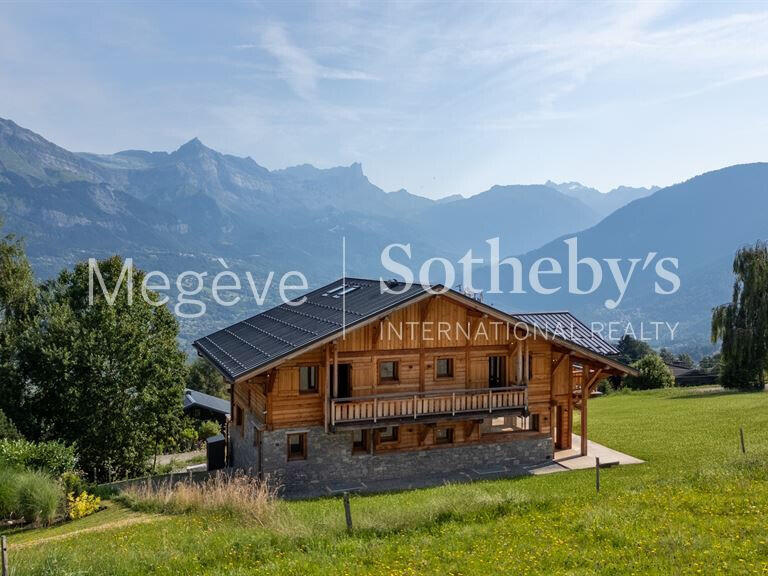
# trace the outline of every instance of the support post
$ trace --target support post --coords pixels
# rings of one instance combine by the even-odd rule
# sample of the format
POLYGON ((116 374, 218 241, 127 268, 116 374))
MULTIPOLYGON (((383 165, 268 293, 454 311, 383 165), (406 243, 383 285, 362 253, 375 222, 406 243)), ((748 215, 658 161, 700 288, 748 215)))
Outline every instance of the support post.
POLYGON ((331 373, 330 350, 327 344, 324 348, 325 377, 324 396, 324 421, 325 433, 329 432, 330 423, 331 401, 330 389, 331 383, 331 373))
POLYGON ((745 454, 745 443, 744 436, 743 427, 740 427, 740 440, 741 450, 742 454, 745 454))
POLYGON ((596 463, 595 467, 596 475, 596 490, 598 494, 600 490, 600 461, 599 457, 596 457, 596 463))
POLYGON ((587 365, 583 365, 583 376, 581 394, 581 435, 581 455, 586 457, 588 450, 587 424, 588 408, 589 388, 587 379, 588 373, 588 369, 587 365))
POLYGON ((350 504, 349 493, 344 491, 343 496, 343 501, 345 512, 345 517, 347 529, 348 532, 352 532, 353 527, 352 520, 350 504))
POLYGON ((338 377, 339 373, 338 356, 338 346, 336 340, 333 343, 333 397, 338 399, 338 377))
POLYGON ((517 360, 516 367, 517 371, 516 382, 517 385, 523 385, 523 345, 518 341, 517 352, 517 360))
POLYGON ((7 540, 6 536, 0 537, 1 541, 1 550, 0 554, 2 555, 2 576, 9 576, 8 559, 8 553, 7 540))

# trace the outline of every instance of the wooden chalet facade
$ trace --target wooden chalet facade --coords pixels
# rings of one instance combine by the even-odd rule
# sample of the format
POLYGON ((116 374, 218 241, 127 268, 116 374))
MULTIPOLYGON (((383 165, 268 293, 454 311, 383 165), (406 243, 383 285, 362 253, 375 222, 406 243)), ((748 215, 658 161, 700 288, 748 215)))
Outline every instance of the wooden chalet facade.
POLYGON ((567 313, 524 314, 512 316, 450 289, 436 295, 423 286, 388 283, 386 292, 379 281, 346 278, 196 341, 196 350, 215 364, 231 384, 230 465, 277 478, 289 492, 320 492, 319 488, 465 469, 485 469, 532 465, 552 459, 554 449, 570 448, 574 409, 581 409, 581 452, 587 453, 588 396, 600 378, 632 371, 612 357, 616 350, 567 313))

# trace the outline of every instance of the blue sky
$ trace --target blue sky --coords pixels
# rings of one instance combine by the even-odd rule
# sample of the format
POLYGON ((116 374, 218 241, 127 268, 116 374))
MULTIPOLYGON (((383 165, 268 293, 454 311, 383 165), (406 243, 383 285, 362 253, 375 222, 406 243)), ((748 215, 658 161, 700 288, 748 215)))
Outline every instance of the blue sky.
POLYGON ((768 159, 768 5, 723 3, 534 3, 445 4, 328 2, 268 4, 0 3, 0 113, 68 148, 81 151, 112 152, 129 148, 172 150, 194 136, 220 151, 249 156, 270 169, 306 162, 323 167, 361 162, 369 179, 386 190, 403 188, 429 197, 477 193, 497 184, 574 180, 606 190, 618 185, 667 185, 724 165, 768 159))

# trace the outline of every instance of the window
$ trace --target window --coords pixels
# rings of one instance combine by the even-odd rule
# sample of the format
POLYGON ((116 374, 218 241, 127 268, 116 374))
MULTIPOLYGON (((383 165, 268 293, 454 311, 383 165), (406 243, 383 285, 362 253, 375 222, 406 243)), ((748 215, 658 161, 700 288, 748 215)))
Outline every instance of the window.
POLYGON ((441 428, 439 427, 435 429, 435 444, 449 444, 453 443, 454 433, 453 428, 441 428))
POLYGON ((534 414, 530 415, 529 425, 529 429, 532 431, 540 431, 540 419, 539 414, 534 414))
POLYGON ((353 433, 353 453, 363 453, 368 452, 369 446, 369 432, 366 430, 355 430, 353 433))
POLYGON ((529 354, 528 359, 528 380, 529 380, 533 379, 534 375, 534 358, 533 354, 529 354))
POLYGON ((291 433, 287 435, 287 460, 305 460, 307 457, 307 433, 291 433))
POLYGON ((454 373, 454 363, 453 358, 439 358, 436 362, 436 378, 449 378, 453 377, 454 373))
POLYGON ((322 294, 323 297, 330 297, 338 299, 347 294, 351 292, 360 288, 360 285, 350 284, 342 284, 335 287, 322 294))
POLYGON ((299 369, 299 393, 313 393, 318 391, 318 384, 319 366, 301 366, 299 369))
POLYGON ((488 356, 488 377, 489 387, 504 387, 506 384, 506 358, 503 356, 488 356))
POLYGON ((389 426, 379 431, 378 435, 378 439, 380 443, 389 443, 398 441, 398 426, 389 426))
POLYGON ((381 361, 379 367, 380 381, 398 381, 398 366, 400 364, 396 361, 381 361))

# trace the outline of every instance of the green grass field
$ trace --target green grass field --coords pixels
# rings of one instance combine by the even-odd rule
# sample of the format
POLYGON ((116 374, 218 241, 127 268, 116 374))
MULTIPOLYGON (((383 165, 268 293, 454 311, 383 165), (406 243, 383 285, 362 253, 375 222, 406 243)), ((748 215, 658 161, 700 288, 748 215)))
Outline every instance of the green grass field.
POLYGON ((62 526, 10 535, 11 574, 440 574, 768 574, 768 393, 725 394, 693 389, 617 394, 590 403, 591 439, 645 460, 646 464, 601 470, 601 493, 595 494, 593 470, 437 488, 398 494, 352 498, 355 533, 346 535, 341 501, 281 502, 266 526, 249 525, 235 519, 210 516, 162 516, 132 512, 115 505, 91 517, 62 526), (739 453, 739 426, 745 430, 747 455, 739 453))

